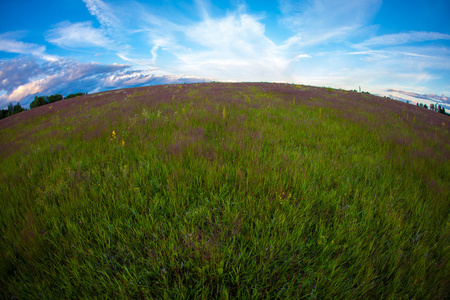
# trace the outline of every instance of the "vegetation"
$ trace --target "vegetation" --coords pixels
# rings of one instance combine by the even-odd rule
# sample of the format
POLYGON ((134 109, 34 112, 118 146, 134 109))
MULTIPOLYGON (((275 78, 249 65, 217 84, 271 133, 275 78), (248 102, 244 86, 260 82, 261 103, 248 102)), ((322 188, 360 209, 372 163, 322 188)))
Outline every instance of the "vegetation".
POLYGON ((448 299, 449 275, 450 141, 448 117, 415 106, 367 94, 297 85, 258 83, 207 83, 203 84, 167 85, 114 91, 84 96, 39 107, 0 121, 0 271, 0 288, 3 298, 62 298, 285 299, 403 299, 448 299))
POLYGON ((86 94, 84 93, 79 92, 81 93, 70 94, 63 99, 66 99, 73 98, 84 95, 87 95, 87 92, 86 94))
MULTIPOLYGON (((445 107, 444 107, 440 105, 430 104, 429 110, 435 111, 444 114, 448 115, 445 110, 445 107)), ((422 107, 426 109, 428 109, 428 106, 425 104, 421 103, 417 103, 416 105, 422 107)))
MULTIPOLYGON (((63 100, 63 97, 61 94, 54 94, 56 95, 44 96, 35 96, 34 100, 30 105, 30 109, 34 108, 48 104, 63 100)), ((74 94, 70 94, 64 98, 64 99, 68 99, 80 96, 85 95, 84 93, 78 93, 74 94)))
POLYGON ((11 103, 9 104, 7 109, 2 109, 0 112, 0 119, 7 117, 20 112, 24 111, 25 109, 21 107, 20 103, 19 102, 15 105, 14 105, 11 103))
MULTIPOLYGON (((34 100, 30 103, 30 109, 31 109, 51 103, 52 103, 63 100, 63 97, 61 94, 54 94, 56 95, 44 96, 35 96, 34 100)), ((14 106, 11 102, 8 106, 8 109, 2 109, 0 113, 0 119, 2 119, 20 112, 25 111, 21 106, 19 102, 14 106)), ((65 99, 73 98, 78 96, 87 95, 84 93, 78 93, 74 94, 70 94, 64 98, 65 99)))

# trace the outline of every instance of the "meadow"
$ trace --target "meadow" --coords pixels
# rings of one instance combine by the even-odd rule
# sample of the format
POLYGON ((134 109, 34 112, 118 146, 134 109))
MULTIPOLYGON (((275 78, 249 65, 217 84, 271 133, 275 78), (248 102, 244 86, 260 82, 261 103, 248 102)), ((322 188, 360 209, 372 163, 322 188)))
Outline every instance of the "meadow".
POLYGON ((3 298, 25 299, 112 298, 169 299, 449 299, 450 120, 448 116, 386 98, 344 90, 289 84, 259 83, 198 83, 134 88, 81 96, 38 107, 0 120, 0 288, 3 298))

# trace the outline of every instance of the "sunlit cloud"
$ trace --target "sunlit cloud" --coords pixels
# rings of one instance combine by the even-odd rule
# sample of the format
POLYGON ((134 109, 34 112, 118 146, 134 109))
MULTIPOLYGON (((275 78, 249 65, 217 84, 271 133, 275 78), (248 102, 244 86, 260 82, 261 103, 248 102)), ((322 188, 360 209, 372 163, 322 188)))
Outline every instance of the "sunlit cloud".
MULTIPOLYGON (((0 105, 5 106, 8 102, 25 100, 22 104, 27 105, 31 100, 31 96, 36 94, 60 92, 65 89, 68 85, 75 86, 81 82, 85 82, 92 78, 96 81, 106 75, 128 69, 131 66, 125 65, 105 65, 93 63, 79 63, 74 61, 61 59, 56 61, 46 61, 34 59, 17 59, 0 63, 0 67, 2 71, 0 75, 0 90, 6 91, 0 99, 0 105)), ((90 86, 86 86, 82 88, 84 92, 90 86)))
POLYGON ((17 102, 21 101, 21 105, 28 105, 32 100, 35 95, 48 95, 58 93, 62 93, 69 88, 71 92, 93 92, 102 91, 108 89, 155 84, 194 82, 202 82, 206 79, 191 76, 157 75, 149 73, 145 73, 140 70, 131 70, 130 65, 118 64, 107 65, 96 63, 80 63, 75 61, 62 59, 52 62, 35 59, 16 59, 0 63, 0 91, 3 91, 0 97, 0 106, 5 106, 10 102, 17 102))
POLYGON ((33 81, 19 86, 14 89, 10 95, 8 95, 8 101, 20 100, 29 95, 40 93, 48 89, 49 86, 54 86, 55 81, 61 76, 56 75, 50 75, 38 80, 33 81))

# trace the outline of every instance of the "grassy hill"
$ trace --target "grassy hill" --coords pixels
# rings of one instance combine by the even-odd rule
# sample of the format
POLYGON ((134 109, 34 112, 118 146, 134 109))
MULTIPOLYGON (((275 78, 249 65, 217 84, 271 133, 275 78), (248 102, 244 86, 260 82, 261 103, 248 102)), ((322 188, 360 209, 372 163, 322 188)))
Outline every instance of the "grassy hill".
POLYGON ((0 120, 0 254, 0 289, 4 298, 60 298, 285 299, 355 299, 448 298, 449 276, 450 118, 422 108, 367 94, 299 85, 260 83, 203 83, 157 86, 113 91, 79 97, 43 106, 0 120))

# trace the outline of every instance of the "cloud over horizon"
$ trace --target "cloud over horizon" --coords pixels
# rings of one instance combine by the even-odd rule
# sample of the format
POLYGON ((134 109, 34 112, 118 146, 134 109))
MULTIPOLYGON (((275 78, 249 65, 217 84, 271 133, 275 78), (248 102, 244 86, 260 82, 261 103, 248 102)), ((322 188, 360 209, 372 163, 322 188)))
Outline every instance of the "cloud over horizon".
POLYGON ((149 84, 178 83, 184 82, 203 81, 201 78, 160 75, 144 74, 140 71, 136 71, 130 70, 131 65, 107 65, 96 63, 81 63, 71 60, 62 59, 55 61, 48 61, 32 58, 19 58, 0 63, 0 89, 7 92, 0 96, 0 106, 6 107, 9 102, 21 102, 21 106, 28 106, 33 99, 35 95, 48 95, 61 93, 66 95, 70 93, 81 92, 87 92, 91 93, 105 90, 149 84))

